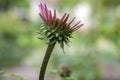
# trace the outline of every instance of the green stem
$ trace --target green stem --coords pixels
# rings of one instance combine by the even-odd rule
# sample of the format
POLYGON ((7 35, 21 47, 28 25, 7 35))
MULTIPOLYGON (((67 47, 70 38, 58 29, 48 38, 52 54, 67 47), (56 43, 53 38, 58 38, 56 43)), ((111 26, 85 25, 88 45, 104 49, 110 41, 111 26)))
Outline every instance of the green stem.
POLYGON ((56 43, 56 42, 52 44, 50 43, 51 41, 48 43, 48 46, 44 57, 40 71, 39 78, 39 80, 44 80, 44 78, 46 70, 47 65, 52 52, 54 47, 56 43))

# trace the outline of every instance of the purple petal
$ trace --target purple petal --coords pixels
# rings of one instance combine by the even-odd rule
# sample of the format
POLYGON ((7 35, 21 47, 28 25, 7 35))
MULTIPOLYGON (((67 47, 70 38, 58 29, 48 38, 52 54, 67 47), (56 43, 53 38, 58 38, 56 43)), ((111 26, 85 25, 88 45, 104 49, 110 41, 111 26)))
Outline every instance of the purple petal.
POLYGON ((75 30, 73 31, 77 30, 85 24, 81 24, 79 25, 72 29, 75 30))
POLYGON ((66 23, 69 17, 69 14, 67 14, 67 15, 64 19, 62 23, 66 23))
POLYGON ((40 3, 39 6, 40 11, 43 15, 44 14, 43 9, 44 11, 44 7, 42 3, 40 3))
POLYGON ((51 11, 49 11, 49 15, 50 25, 52 25, 52 15, 51 11))
POLYGON ((41 17, 45 19, 43 20, 47 23, 45 24, 48 24, 46 15, 45 8, 44 4, 45 6, 45 4, 40 3, 39 6, 39 8, 41 12, 40 11, 41 14, 39 15, 43 16, 41 17))
POLYGON ((73 27, 70 28, 72 29, 76 27, 81 21, 77 22, 73 27))
POLYGON ((48 16, 48 10, 46 4, 44 4, 45 8, 45 13, 46 19, 48 24, 50 24, 50 22, 48 16))
POLYGON ((49 25, 51 25, 50 13, 50 11, 48 11, 48 17, 49 25))
POLYGON ((45 19, 41 13, 39 13, 39 14, 44 22, 47 23, 46 19, 45 19))
POLYGON ((67 26, 71 26, 69 25, 74 21, 76 17, 74 17, 70 22, 69 21, 67 26))
POLYGON ((64 17, 65 19, 66 14, 66 12, 61 19, 60 21, 63 22, 64 17))
POLYGON ((57 16, 56 13, 56 9, 54 9, 54 13, 53 20, 53 25, 55 28, 56 16, 57 16))
POLYGON ((61 19, 59 23, 59 27, 61 25, 66 15, 66 12, 61 19))
POLYGON ((54 9, 54 17, 53 15, 54 19, 54 23, 56 19, 56 9, 54 9))
POLYGON ((38 4, 40 11, 42 7, 42 3, 40 3, 39 6, 38 4))

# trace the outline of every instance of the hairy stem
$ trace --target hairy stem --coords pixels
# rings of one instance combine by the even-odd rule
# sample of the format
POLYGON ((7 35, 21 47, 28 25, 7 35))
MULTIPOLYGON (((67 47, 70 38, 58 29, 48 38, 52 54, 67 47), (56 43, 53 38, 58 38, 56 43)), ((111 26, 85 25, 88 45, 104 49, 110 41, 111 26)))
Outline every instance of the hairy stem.
POLYGON ((51 41, 48 43, 48 46, 44 57, 40 71, 39 78, 39 80, 44 80, 44 78, 46 70, 47 65, 52 52, 54 47, 56 43, 56 42, 52 44, 50 43, 51 41))

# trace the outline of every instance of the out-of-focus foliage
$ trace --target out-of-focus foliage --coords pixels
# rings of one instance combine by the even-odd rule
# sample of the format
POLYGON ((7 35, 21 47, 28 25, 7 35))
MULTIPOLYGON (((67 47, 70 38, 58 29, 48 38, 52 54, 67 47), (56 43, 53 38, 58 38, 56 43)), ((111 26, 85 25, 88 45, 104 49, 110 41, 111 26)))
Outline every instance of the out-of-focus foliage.
POLYGON ((58 4, 57 2, 58 5, 57 6, 61 8, 59 9, 63 9, 67 7, 68 8, 72 7, 78 4, 79 4, 80 1, 83 1, 81 0, 70 0, 72 1, 68 0, 58 0, 58 4))
POLYGON ((101 0, 103 1, 103 5, 108 7, 112 7, 120 5, 120 0, 101 0))
POLYGON ((12 74, 11 76, 15 77, 20 80, 26 80, 24 77, 17 74, 12 74))
MULTIPOLYGON (((84 51, 83 51, 85 55, 81 55, 80 52, 76 55, 70 55, 67 52, 66 55, 63 55, 61 54, 63 56, 57 55, 55 55, 52 61, 52 63, 54 63, 55 68, 57 68, 62 65, 66 65, 72 70, 72 74, 70 78, 63 78, 63 80, 99 80, 101 79, 101 75, 99 67, 99 63, 97 62, 101 59, 100 55, 95 55, 98 54, 93 51, 91 52, 87 55, 86 56, 87 50, 86 52, 84 51)), ((107 56, 104 58, 108 58, 107 56)), ((86 49, 88 50, 87 47, 86 49)), ((76 54, 76 52, 74 53, 76 54)), ((61 53, 59 53, 57 53, 59 54, 61 53)))
POLYGON ((28 0, 0 0, 0 10, 7 10, 11 8, 11 7, 15 7, 16 6, 21 7, 28 8, 29 6, 28 0))
MULTIPOLYGON (((99 61, 104 60, 109 62, 113 62, 116 63, 116 67, 117 65, 118 67, 120 58, 119 59, 120 53, 120 22, 119 24, 120 18, 120 1, 118 0, 98 0, 100 1, 94 0, 86 0, 91 6, 93 13, 92 11, 91 19, 94 22, 92 26, 91 24, 89 27, 93 27, 87 33, 83 34, 78 34, 74 36, 73 41, 70 42, 74 43, 71 45, 70 43, 70 48, 66 49, 66 52, 68 52, 63 56, 57 55, 62 53, 57 51, 58 54, 54 56, 53 61, 54 66, 62 64, 66 64, 66 65, 70 66, 73 71, 72 74, 73 77, 78 78, 78 80, 100 80, 102 76, 100 71, 101 71, 99 67, 99 61), (73 55, 67 55, 66 54, 72 54, 73 55), (74 56, 73 53, 74 53, 75 53, 74 56), (73 50, 74 52, 71 51, 73 50), (90 54, 88 55, 85 54, 90 54)), ((71 1, 65 0, 59 0, 59 4, 61 5, 57 5, 62 9, 66 8, 71 8, 71 6, 75 7, 79 3, 84 0, 77 0, 71 1), (67 5, 66 3, 67 1, 67 5)), ((55 67, 56 68, 59 66, 55 67)))
POLYGON ((21 19, 14 14, 11 14, 11 12, 9 13, 0 13, 0 68, 3 68, 15 65, 15 64, 19 64, 22 59, 27 55, 29 54, 28 52, 30 48, 31 48, 33 44, 31 44, 32 42, 32 35, 33 31, 31 30, 34 30, 32 26, 33 26, 32 24, 26 21, 26 22, 21 21, 21 19))

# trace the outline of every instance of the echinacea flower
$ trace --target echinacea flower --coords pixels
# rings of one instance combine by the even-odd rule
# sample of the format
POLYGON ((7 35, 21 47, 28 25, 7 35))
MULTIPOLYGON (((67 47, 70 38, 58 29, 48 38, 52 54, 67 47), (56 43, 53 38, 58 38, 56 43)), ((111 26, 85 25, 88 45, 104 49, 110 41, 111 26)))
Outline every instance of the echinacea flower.
POLYGON ((39 31, 39 35, 40 33, 43 37, 44 35, 43 39, 46 38, 49 40, 48 46, 44 57, 40 71, 39 80, 44 80, 45 73, 48 62, 54 47, 57 41, 63 49, 64 45, 64 43, 68 44, 69 40, 69 38, 73 37, 71 36, 72 32, 76 31, 78 29, 82 26, 83 26, 80 21, 73 25, 72 24, 75 19, 75 17, 69 21, 68 22, 69 14, 65 13, 62 17, 63 18, 58 18, 56 13, 56 9, 54 9, 54 13, 52 14, 51 10, 48 9, 46 5, 47 4, 41 3, 39 5, 40 12, 39 14, 44 23, 43 24, 42 26, 41 24, 41 30, 39 31))
POLYGON ((75 19, 75 17, 69 21, 68 18, 69 18, 69 14, 65 13, 62 17, 63 18, 58 18, 56 13, 56 9, 54 9, 54 13, 52 14, 51 10, 49 10, 47 6, 45 5, 47 4, 41 3, 39 5, 40 12, 39 14, 44 23, 44 24, 43 28, 42 28, 47 38, 52 42, 57 42, 61 45, 62 49, 64 47, 64 43, 68 44, 69 40, 69 38, 73 37, 71 35, 72 31, 73 32, 80 28, 80 27, 84 25, 80 23, 82 22, 80 21, 73 25, 74 24, 72 24, 75 19))

